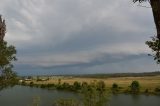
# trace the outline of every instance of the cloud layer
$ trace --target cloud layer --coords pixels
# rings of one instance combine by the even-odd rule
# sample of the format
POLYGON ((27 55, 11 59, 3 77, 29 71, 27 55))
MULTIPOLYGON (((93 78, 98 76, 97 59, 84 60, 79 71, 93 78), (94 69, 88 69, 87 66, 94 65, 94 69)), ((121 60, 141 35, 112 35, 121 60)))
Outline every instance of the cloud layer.
POLYGON ((137 4, 133 4, 131 0, 60 0, 1 0, 0 8, 0 12, 7 21, 7 34, 5 39, 11 44, 16 45, 18 52, 18 60, 15 66, 16 71, 21 74, 35 74, 40 73, 45 74, 49 73, 56 74, 88 73, 92 73, 123 72, 128 72, 135 71, 133 72, 148 71, 155 71, 157 68, 152 59, 146 55, 150 52, 144 43, 149 37, 154 35, 155 29, 152 16, 151 9, 138 7, 137 4), (143 67, 140 67, 140 63, 143 67), (137 60, 137 62, 133 61, 137 60))

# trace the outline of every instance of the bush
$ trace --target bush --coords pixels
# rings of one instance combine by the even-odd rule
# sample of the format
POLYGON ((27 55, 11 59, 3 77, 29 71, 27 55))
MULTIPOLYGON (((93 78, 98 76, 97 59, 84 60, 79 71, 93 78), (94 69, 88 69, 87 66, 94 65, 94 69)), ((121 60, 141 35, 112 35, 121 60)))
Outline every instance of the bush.
POLYGON ((149 93, 149 90, 147 89, 146 88, 145 93, 149 93))
POLYGON ((62 85, 57 84, 56 86, 55 86, 57 90, 62 90, 63 89, 62 85))
POLYGON ((47 86, 48 88, 55 87, 55 84, 47 84, 47 86))
POLYGON ((102 92, 106 90, 106 86, 104 82, 105 81, 100 81, 98 82, 97 83, 97 90, 100 92, 102 92))
POLYGON ((73 85, 73 90, 77 91, 81 89, 81 83, 76 81, 75 81, 73 85))
POLYGON ((58 79, 58 85, 61 85, 61 79, 58 79))
POLYGON ((155 92, 160 92, 160 88, 155 88, 155 92))
POLYGON ((23 80, 21 84, 25 86, 26 84, 25 80, 24 82, 23 80))
POLYGON ((64 82, 61 86, 62 86, 63 89, 70 90, 71 87, 70 87, 69 83, 64 82))
POLYGON ((107 103, 108 97, 109 96, 106 91, 106 86, 104 82, 105 81, 98 81, 100 82, 95 82, 88 84, 84 82, 83 84, 82 82, 82 93, 84 97, 83 96, 84 102, 83 100, 84 106, 103 106, 107 103))
POLYGON ((115 93, 117 92, 119 88, 118 85, 119 84, 113 83, 112 86, 112 92, 115 93))
POLYGON ((46 85, 45 84, 41 84, 40 88, 41 87, 42 88, 46 88, 46 85))
POLYGON ((88 84, 87 82, 86 82, 82 82, 81 87, 83 88, 89 85, 88 84))
POLYGON ((118 84, 114 83, 112 85, 112 89, 118 89, 118 84))
POLYGON ((31 81, 29 85, 30 85, 31 87, 35 84, 31 81))

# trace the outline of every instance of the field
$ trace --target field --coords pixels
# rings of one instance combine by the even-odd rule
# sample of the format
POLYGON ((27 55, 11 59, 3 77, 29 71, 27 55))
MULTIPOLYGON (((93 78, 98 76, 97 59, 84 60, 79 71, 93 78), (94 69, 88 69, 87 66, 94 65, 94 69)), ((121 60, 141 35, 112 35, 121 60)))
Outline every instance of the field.
MULTIPOLYGON (((50 77, 49 80, 45 81, 40 81, 32 80, 33 83, 36 84, 54 84, 52 83, 56 84, 60 81, 62 85, 65 82, 71 84, 72 84, 76 81, 81 82, 88 82, 86 83, 96 82, 101 80, 104 81, 108 89, 110 89, 111 88, 113 83, 117 83, 120 88, 121 88, 120 91, 124 91, 128 89, 133 80, 139 81, 140 85, 140 91, 143 92, 144 92, 147 88, 149 92, 154 92, 155 88, 160 88, 160 75, 156 76, 152 76, 136 77, 119 77, 103 78, 104 79, 100 78, 89 78, 73 77, 62 76, 60 77, 50 77)), ((27 83, 31 82, 31 81, 27 81, 27 83)), ((44 77, 43 77, 44 79, 46 78, 44 77)))

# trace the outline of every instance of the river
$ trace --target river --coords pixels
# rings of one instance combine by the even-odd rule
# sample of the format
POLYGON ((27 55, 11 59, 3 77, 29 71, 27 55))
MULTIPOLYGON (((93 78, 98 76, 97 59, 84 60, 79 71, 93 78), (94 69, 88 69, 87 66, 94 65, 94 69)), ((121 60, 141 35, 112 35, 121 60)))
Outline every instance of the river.
MULTIPOLYGON (((54 101, 55 100, 59 98, 75 98, 79 99, 79 95, 75 93, 67 92, 63 91, 51 90, 47 90, 39 88, 33 88, 25 86, 13 86, 15 87, 5 89, 5 90, 0 91, 0 106, 32 106, 33 102, 36 101, 40 101, 40 106, 52 106, 52 105, 54 101)), ((131 95, 119 94, 117 95, 112 95, 110 99, 109 105, 112 106, 160 106, 160 96, 150 95, 151 96, 143 95, 131 95)))

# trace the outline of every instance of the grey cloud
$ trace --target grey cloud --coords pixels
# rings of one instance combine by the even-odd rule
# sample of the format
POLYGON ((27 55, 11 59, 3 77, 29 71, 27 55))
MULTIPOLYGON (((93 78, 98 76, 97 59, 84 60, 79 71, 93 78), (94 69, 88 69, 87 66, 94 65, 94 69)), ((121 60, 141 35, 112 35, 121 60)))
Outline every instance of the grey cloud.
MULTIPOLYGON (((153 36, 155 29, 153 22, 153 18, 150 9, 141 8, 132 3, 132 1, 124 0, 58 0, 5 0, 1 0, 0 9, 0 13, 6 18, 8 31, 7 32, 6 40, 17 47, 19 60, 17 65, 22 68, 16 70, 25 70, 26 67, 30 67, 30 70, 35 70, 40 68, 36 67, 31 67, 37 60, 42 61, 46 59, 48 63, 48 66, 56 64, 60 64, 57 62, 65 62, 67 65, 52 66, 54 67, 58 67, 63 73, 63 69, 67 67, 77 69, 73 67, 85 67, 84 71, 85 70, 90 69, 94 70, 93 66, 105 64, 113 63, 117 64, 117 61, 122 61, 126 59, 130 60, 131 57, 136 58, 142 56, 141 54, 146 54, 148 51, 143 43, 151 36, 153 36), (117 59, 116 56, 123 56, 120 51, 124 51, 128 55, 123 59, 117 59), (52 61, 50 61, 46 55, 51 56, 52 61), (110 52, 115 53, 108 55, 108 48, 110 52), (127 44, 131 47, 125 46, 123 48, 123 44, 127 44), (66 54, 72 54, 69 59, 66 54), (56 57, 57 54, 61 54, 64 58, 60 56, 56 57), (141 47, 135 47, 138 43, 141 47), (77 59, 80 58, 78 62, 74 61, 77 59), (118 48, 114 49, 116 45, 118 48), (105 54, 101 54, 102 51, 105 54), (93 56, 92 54, 97 54, 93 56), (28 62, 29 58, 31 60, 28 62)), ((42 67, 40 63, 40 66, 37 61, 37 66, 42 67)), ((50 71, 44 70, 48 72, 50 71)))
MULTIPOLYGON (((120 56, 108 54, 104 54, 100 56, 97 56, 99 57, 92 60, 88 63, 79 63, 63 65, 58 65, 54 66, 42 67, 43 68, 48 68, 46 69, 51 68, 51 69, 56 68, 61 68, 74 67, 85 68, 95 66, 101 65, 109 63, 114 63, 123 62, 127 60, 132 60, 141 58, 145 58, 143 57, 147 58, 147 54, 134 55, 124 56, 120 55, 120 56)), ((39 67, 41 67, 40 65, 39 67)))
POLYGON ((20 69, 23 69, 21 73, 26 74, 32 74, 36 75, 41 73, 44 74, 80 74, 91 73, 89 74, 96 73, 109 73, 132 72, 144 72, 155 71, 159 68, 156 68, 156 66, 153 62, 151 57, 149 57, 145 54, 140 54, 142 55, 135 55, 125 56, 122 58, 109 57, 109 55, 106 55, 106 57, 100 59, 100 58, 96 60, 96 59, 91 62, 86 64, 82 63, 76 64, 71 64, 58 66, 42 67, 38 67, 32 66, 34 67, 28 66, 22 66, 22 64, 20 69), (27 72, 23 72, 24 69, 27 72), (107 58, 106 60, 104 59, 107 58))

